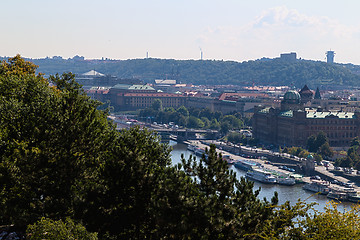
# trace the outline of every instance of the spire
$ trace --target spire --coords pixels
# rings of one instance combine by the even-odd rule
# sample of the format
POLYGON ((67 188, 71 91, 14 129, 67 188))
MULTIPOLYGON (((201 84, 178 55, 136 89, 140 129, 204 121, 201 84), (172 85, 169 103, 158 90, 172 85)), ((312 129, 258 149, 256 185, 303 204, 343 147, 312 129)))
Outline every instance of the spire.
POLYGON ((319 88, 317 87, 315 94, 314 99, 321 99, 321 96, 319 88))

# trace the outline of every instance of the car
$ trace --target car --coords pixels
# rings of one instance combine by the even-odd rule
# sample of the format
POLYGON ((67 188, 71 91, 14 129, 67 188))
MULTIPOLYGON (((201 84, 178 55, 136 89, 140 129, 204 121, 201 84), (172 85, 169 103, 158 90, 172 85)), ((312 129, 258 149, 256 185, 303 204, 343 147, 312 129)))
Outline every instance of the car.
POLYGON ((321 180, 321 177, 317 175, 315 176, 311 176, 310 179, 315 180, 321 180))

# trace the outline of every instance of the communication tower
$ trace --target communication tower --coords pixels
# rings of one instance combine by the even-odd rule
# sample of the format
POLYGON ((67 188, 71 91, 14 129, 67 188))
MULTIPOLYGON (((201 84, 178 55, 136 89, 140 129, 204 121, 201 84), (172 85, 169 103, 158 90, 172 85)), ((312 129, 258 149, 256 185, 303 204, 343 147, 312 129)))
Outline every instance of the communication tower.
POLYGON ((326 53, 327 63, 334 63, 334 60, 335 52, 330 50, 331 51, 327 51, 326 53))

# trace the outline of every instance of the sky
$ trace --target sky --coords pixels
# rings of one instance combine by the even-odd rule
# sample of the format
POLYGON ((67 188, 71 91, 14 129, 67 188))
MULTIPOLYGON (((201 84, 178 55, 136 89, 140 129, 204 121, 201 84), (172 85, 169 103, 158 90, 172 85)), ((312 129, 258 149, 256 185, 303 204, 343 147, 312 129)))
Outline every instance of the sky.
POLYGON ((59 56, 70 58, 76 55, 83 56, 87 59, 99 59, 103 57, 113 59, 126 59, 145 58, 147 53, 151 58, 182 59, 199 59, 203 51, 203 59, 214 60, 230 60, 240 62, 259 59, 263 57, 276 58, 282 53, 296 52, 298 58, 313 60, 325 61, 326 51, 331 50, 335 51, 335 62, 360 64, 360 1, 355 0, 204 0, 53 0, 5 0, 1 2, 0 15, 1 26, 0 45, 0 56, 12 56, 19 54, 25 57, 36 58, 59 56))

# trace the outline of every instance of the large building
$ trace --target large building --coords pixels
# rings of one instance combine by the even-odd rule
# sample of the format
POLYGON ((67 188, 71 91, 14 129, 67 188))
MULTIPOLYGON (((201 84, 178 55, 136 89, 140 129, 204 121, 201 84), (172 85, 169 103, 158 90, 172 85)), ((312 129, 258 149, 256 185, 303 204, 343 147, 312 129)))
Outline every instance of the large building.
POLYGON ((330 146, 337 147, 347 147, 355 136, 359 136, 360 116, 360 112, 351 112, 324 110, 321 108, 312 108, 304 107, 300 94, 295 90, 286 92, 279 108, 257 106, 254 111, 253 122, 253 136, 264 143, 285 146, 306 146, 307 139, 312 135, 316 135, 322 130, 328 137, 330 146))
POLYGON ((176 94, 160 92, 157 91, 152 87, 148 85, 136 85, 122 84, 117 84, 109 90, 110 99, 112 106, 114 106, 115 110, 123 111, 126 110, 133 110, 145 108, 151 106, 155 99, 161 99, 163 107, 172 107, 177 108, 181 106, 186 104, 186 97, 180 94, 176 94))

